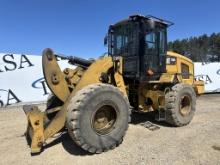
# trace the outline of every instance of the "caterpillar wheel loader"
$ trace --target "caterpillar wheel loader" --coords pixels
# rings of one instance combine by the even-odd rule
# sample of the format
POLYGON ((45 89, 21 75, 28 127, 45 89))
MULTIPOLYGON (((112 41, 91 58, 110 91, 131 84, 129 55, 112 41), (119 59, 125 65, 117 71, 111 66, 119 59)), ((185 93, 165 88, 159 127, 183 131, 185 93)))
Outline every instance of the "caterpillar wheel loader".
POLYGON ((31 153, 39 153, 46 144, 47 140, 52 137, 60 131, 67 130, 72 140, 83 149, 91 153, 100 153, 114 148, 121 143, 128 127, 130 119, 131 109, 143 113, 153 111, 157 112, 156 118, 160 121, 164 121, 175 126, 183 126, 189 124, 195 114, 196 96, 202 94, 204 89, 204 82, 194 80, 194 66, 191 60, 179 54, 167 51, 167 28, 173 23, 151 16, 132 15, 128 18, 110 26, 106 39, 108 46, 108 55, 99 58, 95 60, 88 60, 71 56, 62 56, 53 52, 53 50, 48 48, 43 51, 42 60, 43 74, 52 95, 48 100, 46 111, 41 111, 35 106, 26 104, 23 108, 27 116, 28 124, 26 134, 31 141, 31 153), (75 65, 75 68, 66 68, 62 72, 57 62, 57 57, 67 59, 69 63, 75 65))

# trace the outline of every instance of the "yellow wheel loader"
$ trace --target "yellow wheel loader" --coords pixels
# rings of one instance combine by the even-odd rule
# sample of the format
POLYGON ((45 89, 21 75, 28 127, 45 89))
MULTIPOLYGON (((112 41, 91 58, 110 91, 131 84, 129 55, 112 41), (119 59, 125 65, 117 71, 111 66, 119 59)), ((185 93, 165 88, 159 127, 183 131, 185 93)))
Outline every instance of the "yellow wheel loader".
POLYGON ((76 57, 68 56, 60 56, 48 48, 43 51, 42 61, 44 77, 53 95, 48 100, 46 111, 40 111, 37 106, 25 105, 23 108, 27 116, 28 124, 26 134, 31 141, 31 153, 40 153, 48 140, 60 131, 67 130, 70 136, 75 143, 83 149, 92 153, 100 153, 114 148, 121 143, 128 127, 130 119, 131 109, 141 113, 145 112, 156 111, 156 118, 160 121, 164 121, 175 126, 183 126, 188 124, 192 119, 195 112, 196 100, 196 96, 202 94, 204 89, 204 82, 194 80, 194 66, 191 60, 181 55, 167 51, 167 27, 173 23, 151 16, 134 15, 109 27, 108 34, 105 39, 108 45, 108 55, 99 58, 95 60, 88 60, 76 57), (62 72, 57 62, 57 57, 67 59, 69 63, 75 65, 77 68, 66 68, 62 72))

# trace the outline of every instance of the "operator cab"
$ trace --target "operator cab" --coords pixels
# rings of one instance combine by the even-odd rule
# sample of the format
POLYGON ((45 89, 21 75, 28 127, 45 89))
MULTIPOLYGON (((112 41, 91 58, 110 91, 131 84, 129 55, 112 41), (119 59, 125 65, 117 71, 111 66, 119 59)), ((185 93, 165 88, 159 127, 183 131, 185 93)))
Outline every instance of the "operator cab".
POLYGON ((139 81, 144 81, 155 80, 159 79, 160 75, 166 71, 166 63, 167 41, 167 27, 173 24, 173 23, 151 16, 147 16, 133 15, 128 18, 117 23, 109 27, 108 36, 108 54, 112 56, 122 56, 124 60, 123 63, 123 75, 125 78, 138 80, 139 81))

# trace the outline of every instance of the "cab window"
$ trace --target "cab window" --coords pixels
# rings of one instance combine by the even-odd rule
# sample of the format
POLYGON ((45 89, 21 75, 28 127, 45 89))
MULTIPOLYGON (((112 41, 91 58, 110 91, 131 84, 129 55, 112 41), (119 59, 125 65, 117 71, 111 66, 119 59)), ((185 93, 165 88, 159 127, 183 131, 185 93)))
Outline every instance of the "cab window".
POLYGON ((166 38, 166 33, 165 29, 161 29, 159 32, 160 42, 159 50, 160 54, 164 54, 167 52, 165 52, 166 38))
POLYGON ((167 54, 166 60, 166 64, 169 65, 176 65, 176 57, 168 56, 167 54))
POLYGON ((146 47, 147 51, 154 51, 156 48, 156 36, 155 32, 152 32, 148 33, 145 35, 145 39, 146 47))
POLYGON ((189 73, 189 66, 185 64, 181 63, 181 68, 182 78, 185 79, 189 79, 190 74, 189 73))

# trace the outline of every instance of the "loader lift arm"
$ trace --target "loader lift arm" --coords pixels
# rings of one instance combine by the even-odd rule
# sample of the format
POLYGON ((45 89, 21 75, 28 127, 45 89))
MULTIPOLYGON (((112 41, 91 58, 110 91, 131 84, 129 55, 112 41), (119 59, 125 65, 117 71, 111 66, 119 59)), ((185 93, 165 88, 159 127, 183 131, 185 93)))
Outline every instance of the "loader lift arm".
POLYGON ((67 108, 72 97, 80 90, 84 87, 91 84, 100 83, 101 81, 100 77, 102 73, 106 73, 112 68, 114 68, 114 77, 116 85, 124 94, 127 98, 126 88, 123 80, 122 73, 122 57, 114 59, 111 57, 102 58, 97 60, 89 65, 79 82, 71 93, 69 89, 63 73, 60 69, 55 56, 51 49, 44 49, 42 58, 43 68, 43 72, 48 86, 51 90, 53 94, 55 94, 58 98, 64 102, 63 106, 59 110, 56 115, 50 122, 46 124, 46 113, 40 111, 37 107, 33 106, 24 106, 23 108, 27 116, 28 120, 28 125, 26 134, 32 139, 31 146, 31 153, 36 153, 40 152, 46 140, 54 135, 58 132, 64 127, 66 119, 66 114, 67 108))

